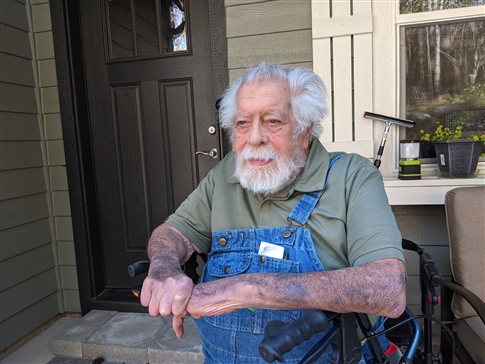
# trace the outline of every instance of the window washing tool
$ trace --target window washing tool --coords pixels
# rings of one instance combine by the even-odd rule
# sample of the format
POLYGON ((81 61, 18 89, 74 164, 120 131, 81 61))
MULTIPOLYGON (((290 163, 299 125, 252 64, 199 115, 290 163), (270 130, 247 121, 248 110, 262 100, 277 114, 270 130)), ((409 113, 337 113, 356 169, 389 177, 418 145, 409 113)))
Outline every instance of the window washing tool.
POLYGON ((386 125, 381 141, 374 164, 378 169, 381 163, 381 159, 384 148, 389 130, 392 124, 397 124, 409 128, 414 127, 416 123, 412 121, 378 114, 369 112, 364 112, 364 117, 376 120, 385 121, 386 125))

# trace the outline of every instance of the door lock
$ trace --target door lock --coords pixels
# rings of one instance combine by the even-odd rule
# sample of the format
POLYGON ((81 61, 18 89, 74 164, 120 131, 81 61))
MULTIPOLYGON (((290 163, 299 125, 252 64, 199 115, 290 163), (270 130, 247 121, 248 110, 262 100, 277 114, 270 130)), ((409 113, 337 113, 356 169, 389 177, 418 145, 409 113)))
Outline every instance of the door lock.
POLYGON ((214 148, 209 151, 209 152, 198 151, 194 154, 200 154, 209 156, 215 159, 219 158, 218 157, 218 152, 217 148, 214 148))

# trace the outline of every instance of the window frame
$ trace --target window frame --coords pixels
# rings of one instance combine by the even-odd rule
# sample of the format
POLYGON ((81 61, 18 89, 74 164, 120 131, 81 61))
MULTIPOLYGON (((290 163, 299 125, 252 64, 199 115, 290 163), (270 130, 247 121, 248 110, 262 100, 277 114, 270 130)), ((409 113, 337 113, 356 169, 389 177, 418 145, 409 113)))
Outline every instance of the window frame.
MULTIPOLYGON (((406 112, 406 89, 405 58, 403 49, 405 46, 405 28, 411 26, 419 26, 432 25, 438 23, 451 23, 476 20, 485 20, 485 6, 473 6, 462 8, 441 10, 407 14, 399 14, 399 3, 396 7, 396 34, 398 38, 396 44, 398 45, 396 58, 397 60, 396 75, 397 93, 396 98, 398 115, 405 118, 406 112)), ((422 168, 425 173, 433 172, 437 167, 436 159, 423 159, 422 168)), ((406 139, 406 130, 400 129, 398 135, 398 139, 395 143, 394 148, 398 151, 400 139, 406 139)), ((480 162, 485 162, 485 157, 480 157, 480 162)), ((397 158, 395 167, 397 170, 399 162, 397 158)))

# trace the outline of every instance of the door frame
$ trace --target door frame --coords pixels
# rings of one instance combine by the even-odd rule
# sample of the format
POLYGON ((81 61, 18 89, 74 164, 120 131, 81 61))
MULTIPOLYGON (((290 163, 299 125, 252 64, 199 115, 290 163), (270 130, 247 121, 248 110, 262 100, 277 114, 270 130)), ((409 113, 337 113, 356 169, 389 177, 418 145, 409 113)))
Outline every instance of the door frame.
MULTIPOLYGON (((50 6, 60 108, 71 212, 81 310, 83 315, 94 309, 130 312, 147 312, 135 299, 128 301, 115 296, 108 299, 99 297, 106 287, 104 276, 103 257, 101 249, 95 188, 95 178, 91 146, 89 125, 85 121, 89 119, 89 114, 85 84, 84 64, 81 43, 80 14, 78 4, 80 0, 50 0, 50 6)), ((224 2, 219 0, 208 0, 213 94, 214 103, 228 85, 227 51, 224 2)), ((224 153, 227 149, 224 136, 221 130, 219 150, 224 153)))

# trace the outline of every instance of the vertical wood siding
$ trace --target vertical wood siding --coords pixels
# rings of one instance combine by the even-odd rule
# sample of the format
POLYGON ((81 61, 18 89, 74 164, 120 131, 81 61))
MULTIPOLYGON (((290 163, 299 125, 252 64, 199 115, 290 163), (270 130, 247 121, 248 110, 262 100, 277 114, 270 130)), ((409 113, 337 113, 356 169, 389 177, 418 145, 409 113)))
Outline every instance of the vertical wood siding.
POLYGON ((371 0, 357 2, 345 1, 332 2, 328 1, 312 1, 313 22, 312 33, 314 52, 314 71, 322 77, 329 91, 330 114, 324 121, 325 132, 320 139, 329 150, 342 150, 348 152, 356 152, 368 158, 374 158, 373 122, 363 118, 363 111, 372 110, 373 95, 372 82, 372 54, 373 50, 372 35, 373 26, 371 0))

